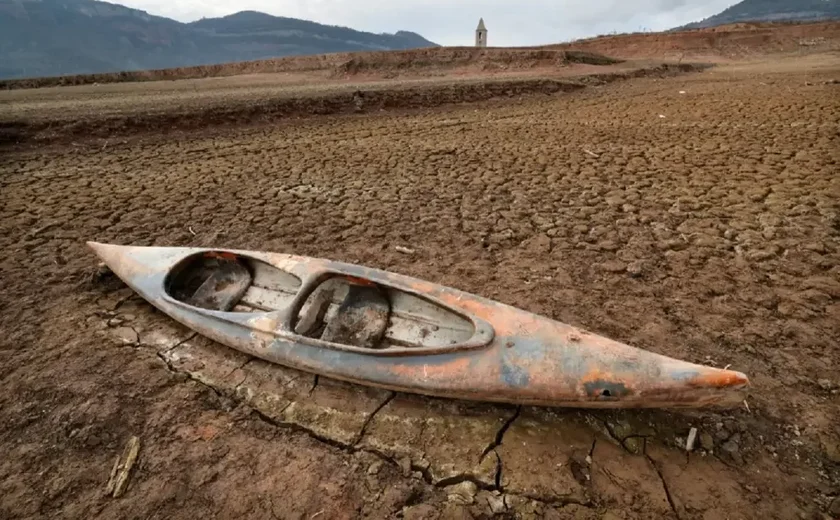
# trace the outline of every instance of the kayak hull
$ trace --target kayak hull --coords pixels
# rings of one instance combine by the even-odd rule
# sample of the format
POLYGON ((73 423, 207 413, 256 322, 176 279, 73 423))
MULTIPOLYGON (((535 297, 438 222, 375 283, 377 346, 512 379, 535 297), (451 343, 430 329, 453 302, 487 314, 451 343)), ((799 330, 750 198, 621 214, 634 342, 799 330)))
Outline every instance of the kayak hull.
POLYGON ((117 276, 157 308, 189 328, 224 345, 266 361, 344 381, 392 390, 447 398, 545 406, 599 408, 692 408, 736 406, 742 402, 750 381, 744 374, 685 362, 626 345, 565 324, 468 293, 399 274, 322 259, 274 253, 204 248, 134 247, 88 243, 117 276), (436 345, 411 348, 393 347, 379 350, 323 341, 295 333, 293 322, 307 295, 328 276, 340 276, 418 297, 467 319, 472 325, 472 336, 451 345, 436 345), (174 271, 189 258, 208 254, 247 258, 261 262, 301 279, 300 289, 288 307, 269 312, 230 312, 195 307, 173 297, 166 289, 174 271))

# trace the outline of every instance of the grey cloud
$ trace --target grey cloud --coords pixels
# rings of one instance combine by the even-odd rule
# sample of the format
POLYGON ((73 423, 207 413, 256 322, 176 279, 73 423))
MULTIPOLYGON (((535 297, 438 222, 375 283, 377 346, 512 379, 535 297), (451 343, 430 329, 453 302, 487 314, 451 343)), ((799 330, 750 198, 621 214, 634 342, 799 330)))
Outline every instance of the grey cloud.
POLYGON ((126 5, 183 21, 190 21, 205 17, 222 16, 243 10, 256 10, 279 16, 300 18, 374 32, 413 31, 444 45, 472 45, 473 33, 479 17, 484 17, 490 32, 490 45, 508 46, 548 44, 601 34, 645 30, 664 30, 712 15, 733 4, 734 0, 711 0, 704 2, 688 0, 597 0, 582 1, 562 0, 522 0, 514 1, 492 0, 354 0, 172 0, 123 0, 126 5))

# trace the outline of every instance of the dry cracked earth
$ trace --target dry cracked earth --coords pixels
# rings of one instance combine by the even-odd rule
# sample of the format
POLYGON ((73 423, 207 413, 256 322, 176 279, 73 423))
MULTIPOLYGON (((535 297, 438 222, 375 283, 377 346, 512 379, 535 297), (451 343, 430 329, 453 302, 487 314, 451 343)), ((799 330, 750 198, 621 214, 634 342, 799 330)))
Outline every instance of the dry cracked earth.
POLYGON ((109 143, 81 141, 41 148, 5 147, 0 155, 0 244, 4 253, 0 302, 0 517, 7 518, 517 518, 831 519, 840 517, 840 94, 840 61, 835 54, 816 60, 727 66, 667 79, 643 78, 570 93, 371 115, 323 117, 269 125, 220 127, 163 138, 148 134, 109 143), (312 255, 388 269, 476 293, 669 356, 746 372, 754 386, 744 406, 731 411, 591 411, 490 405, 404 395, 341 383, 257 361, 195 335, 166 318, 97 266, 85 240, 144 245, 218 246, 312 255), (104 494, 111 467, 132 434, 142 443, 126 494, 116 500, 104 494), (693 451, 684 449, 690 428, 699 430, 693 451))

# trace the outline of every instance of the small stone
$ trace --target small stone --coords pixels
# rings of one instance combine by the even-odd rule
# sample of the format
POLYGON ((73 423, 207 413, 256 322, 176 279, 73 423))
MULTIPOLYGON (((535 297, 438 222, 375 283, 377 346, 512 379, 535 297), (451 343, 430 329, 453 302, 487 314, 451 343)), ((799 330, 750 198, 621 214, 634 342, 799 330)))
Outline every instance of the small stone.
POLYGON ((378 474, 383 464, 382 461, 376 461, 369 466, 367 470, 367 474, 371 475, 375 475, 378 474))
POLYGON ((508 510, 503 496, 491 495, 487 497, 488 506, 493 514, 501 514, 508 510))
POLYGON ((707 432, 700 433, 700 443, 703 449, 707 451, 713 451, 714 447, 714 440, 711 434, 707 432))
POLYGON ((632 437, 624 440, 623 445, 626 450, 631 453, 636 454, 640 454, 644 452, 645 443, 645 439, 641 437, 632 437))
POLYGON ((834 385, 833 384, 830 380, 826 379, 820 379, 816 382, 820 388, 825 391, 829 391, 833 389, 834 385))
POLYGON ((619 261, 609 261, 599 264, 600 269, 606 272, 614 273, 618 273, 622 272, 626 270, 626 265, 619 261))
POLYGON ((723 452, 727 453, 729 455, 734 458, 740 458, 739 450, 740 452, 740 447, 737 441, 733 439, 730 439, 722 444, 721 448, 723 452))
POLYGON ((823 254, 827 253, 827 250, 824 244, 820 242, 812 242, 804 244, 802 247, 805 249, 818 253, 823 254))
POLYGON ((546 234, 539 234, 520 244, 526 249, 536 254, 548 254, 551 252, 552 246, 551 240, 546 234))
POLYGON ((746 258, 750 261, 756 262, 760 262, 768 260, 776 256, 776 252, 772 250, 757 250, 755 251, 751 251, 747 253, 746 258))
POLYGON ((589 232, 589 226, 585 225, 577 225, 572 228, 575 233, 581 234, 585 234, 589 232))
POLYGON ((661 245, 662 249, 666 249, 674 251, 680 251, 685 249, 688 247, 688 243, 680 238, 673 239, 667 240, 661 245))
POLYGON ((122 315, 122 319, 126 322, 134 321, 136 318, 137 317, 133 314, 124 314, 126 315, 122 315))
POLYGON ((631 276, 635 278, 641 277, 644 272, 644 261, 638 260, 629 264, 626 269, 627 273, 631 276))
POLYGON ((124 320, 119 317, 113 317, 115 318, 111 318, 108 322, 108 326, 111 327, 117 327, 121 326, 124 322, 124 320))
POLYGON ((836 517, 840 518, 840 497, 836 497, 832 502, 830 506, 829 507, 829 514, 834 515, 832 516, 836 517))
POLYGON ((697 436, 698 431, 696 427, 692 427, 687 437, 685 446, 687 451, 693 451, 697 436))
POLYGON ((425 504, 413 505, 415 506, 404 507, 402 511, 403 517, 404 520, 422 520, 432 518, 438 518, 438 511, 433 505, 425 504))
POLYGON ((411 461, 409 457, 403 457, 397 461, 402 473, 404 477, 409 477, 411 473, 411 461))
POLYGON ((732 229, 727 229, 724 233, 724 238, 728 240, 732 240, 737 237, 738 233, 734 230, 732 229))
POLYGON ((635 206, 631 204, 623 204, 622 209, 625 213, 632 213, 636 211, 637 210, 636 206, 635 206))
POLYGON ((822 450, 825 455, 831 462, 840 464, 840 442, 838 442, 837 438, 831 437, 827 435, 820 435, 820 442, 822 450))
POLYGON ((380 483, 377 477, 377 476, 372 475, 368 475, 366 478, 366 487, 369 489, 376 489, 380 488, 380 483))
POLYGON ((113 330, 113 333, 115 337, 125 344, 137 344, 139 340, 139 337, 136 331, 129 327, 120 327, 113 330))
POLYGON ((518 495, 505 495, 505 503, 509 509, 517 510, 523 507, 528 501, 523 497, 518 495))
POLYGON ((473 504, 477 491, 477 487, 475 483, 469 481, 465 481, 455 485, 446 487, 447 497, 448 501, 456 504, 467 505, 473 504))

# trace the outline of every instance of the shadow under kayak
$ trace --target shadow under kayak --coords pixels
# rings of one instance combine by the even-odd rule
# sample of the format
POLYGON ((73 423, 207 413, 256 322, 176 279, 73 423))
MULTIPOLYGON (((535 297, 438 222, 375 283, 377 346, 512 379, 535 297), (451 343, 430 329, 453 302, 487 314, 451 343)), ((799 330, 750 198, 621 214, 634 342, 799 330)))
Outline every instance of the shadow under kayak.
POLYGON ((264 252, 195 248, 117 246, 91 242, 87 243, 115 274, 157 308, 186 326, 222 344, 267 361, 345 381, 405 392, 460 399, 551 406, 603 408, 676 408, 725 407, 740 404, 749 383, 745 374, 685 362, 622 344, 575 327, 458 290, 390 272, 316 258, 264 252))

